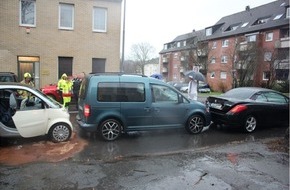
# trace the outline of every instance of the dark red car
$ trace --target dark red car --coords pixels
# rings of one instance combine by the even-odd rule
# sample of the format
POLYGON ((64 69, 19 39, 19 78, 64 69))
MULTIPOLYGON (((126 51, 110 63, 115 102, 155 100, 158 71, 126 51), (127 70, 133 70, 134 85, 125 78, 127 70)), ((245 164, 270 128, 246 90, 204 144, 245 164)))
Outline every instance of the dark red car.
POLYGON ((57 84, 51 84, 47 85, 42 88, 41 89, 42 92, 53 99, 59 102, 62 102, 62 98, 60 94, 57 90, 57 84))

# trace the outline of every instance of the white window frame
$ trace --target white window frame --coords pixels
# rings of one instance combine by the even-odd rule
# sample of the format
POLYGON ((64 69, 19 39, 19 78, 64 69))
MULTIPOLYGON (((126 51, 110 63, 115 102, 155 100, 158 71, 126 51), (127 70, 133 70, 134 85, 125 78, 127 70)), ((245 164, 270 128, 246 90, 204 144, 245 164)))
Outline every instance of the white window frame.
POLYGON ((103 33, 107 32, 107 16, 108 12, 107 8, 101 7, 93 7, 93 27, 92 25, 93 29, 91 29, 95 32, 103 32, 103 33), (98 15, 99 16, 103 17, 100 19, 98 19, 98 15))
POLYGON ((227 63, 228 61, 228 57, 226 55, 222 55, 221 59, 221 63, 227 63))
POLYGON ((224 71, 220 72, 220 79, 226 79, 227 77, 227 72, 222 72, 224 71))
POLYGON ((60 3, 59 4, 59 29, 69 30, 73 30, 74 28, 74 4, 60 3), (63 8, 67 8, 70 11, 69 14, 64 14, 67 12, 64 12, 63 8), (71 23, 66 23, 66 22, 70 22, 71 23), (64 20, 63 18, 64 16, 64 20))
POLYGON ((266 76, 270 73, 268 71, 264 71, 263 74, 263 79, 261 80, 268 81, 270 79, 266 76))
MULTIPOLYGON (((34 0, 20 0, 19 3, 19 25, 22 26, 32 27, 36 27, 36 1, 34 0), (30 24, 29 21, 24 21, 23 23, 22 16, 22 12, 24 15, 28 15, 26 14, 24 14, 22 10, 23 10, 23 3, 26 3, 24 2, 28 3, 32 3, 31 5, 34 7, 28 7, 34 9, 30 11, 33 11, 33 13, 29 14, 32 18, 31 17, 32 22, 30 24)), ((25 18, 23 19, 26 19, 26 17, 24 16, 25 18)))
POLYGON ((186 41, 187 40, 183 41, 183 46, 186 46, 186 41))
POLYGON ((168 45, 166 44, 164 44, 164 48, 165 50, 168 49, 168 45))
POLYGON ((214 57, 211 58, 211 61, 212 65, 214 63, 216 63, 216 58, 214 57))
POLYGON ((215 41, 213 41, 212 45, 212 49, 216 49, 217 47, 217 42, 215 41))
POLYGON ((290 18, 290 7, 288 7, 286 11, 286 18, 290 18))
POLYGON ((265 52, 264 55, 264 61, 271 61, 272 59, 272 52, 265 52))
POLYGON ((206 36, 211 36, 212 34, 212 28, 207 28, 206 31, 206 36))
POLYGON ((250 42, 255 42, 256 40, 256 35, 250 35, 248 36, 247 37, 247 41, 250 42))
POLYGON ((181 43, 179 42, 177 42, 177 47, 180 47, 181 43))
POLYGON ((228 47, 229 43, 229 40, 227 38, 226 40, 222 40, 222 47, 228 47))
POLYGON ((273 32, 267 32, 266 34, 265 41, 273 41, 273 32))
POLYGON ((215 72, 211 72, 210 77, 211 78, 215 78, 215 72))

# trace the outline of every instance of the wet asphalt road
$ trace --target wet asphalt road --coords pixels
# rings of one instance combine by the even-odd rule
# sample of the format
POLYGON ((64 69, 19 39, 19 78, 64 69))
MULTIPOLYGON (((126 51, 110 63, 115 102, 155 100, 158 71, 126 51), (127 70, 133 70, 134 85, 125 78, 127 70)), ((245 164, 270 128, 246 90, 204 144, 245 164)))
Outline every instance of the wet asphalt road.
MULTIPOLYGON (((71 119, 75 128, 76 137, 65 145, 76 144, 80 141, 85 142, 87 145, 64 160, 56 162, 44 161, 36 161, 23 164, 14 165, 0 164, 0 189, 19 189, 23 190, 40 189, 54 190, 61 189, 106 189, 110 190, 119 189, 201 189, 215 189, 219 190, 242 189, 256 190, 265 189, 289 189, 289 142, 284 140, 285 128, 275 128, 260 130, 253 134, 247 134, 234 130, 224 130, 212 128, 206 128, 200 135, 190 135, 183 129, 163 131, 130 133, 113 142, 104 142, 97 135, 88 133, 80 133, 74 119, 76 114, 72 111, 71 119)), ((23 146, 29 146, 29 140, 17 140, 16 147, 23 146)), ((32 141, 36 153, 39 141, 46 141, 41 138, 32 141)), ((42 142, 41 146, 51 145, 42 142)), ((4 147, 9 145, 2 144, 0 148, 4 147)), ((59 145, 54 145, 53 149, 59 145)))

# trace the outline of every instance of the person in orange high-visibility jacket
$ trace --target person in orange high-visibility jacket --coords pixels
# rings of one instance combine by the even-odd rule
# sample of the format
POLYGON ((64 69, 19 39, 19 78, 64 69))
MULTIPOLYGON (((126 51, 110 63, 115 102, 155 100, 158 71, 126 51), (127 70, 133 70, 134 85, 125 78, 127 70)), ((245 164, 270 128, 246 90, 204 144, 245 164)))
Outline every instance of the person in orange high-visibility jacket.
POLYGON ((61 91, 62 96, 63 100, 63 106, 67 108, 68 108, 70 101, 71 103, 71 98, 72 92, 71 94, 72 88, 72 84, 73 84, 71 80, 70 81, 65 73, 61 76, 61 78, 58 82, 57 88, 60 92, 61 91))

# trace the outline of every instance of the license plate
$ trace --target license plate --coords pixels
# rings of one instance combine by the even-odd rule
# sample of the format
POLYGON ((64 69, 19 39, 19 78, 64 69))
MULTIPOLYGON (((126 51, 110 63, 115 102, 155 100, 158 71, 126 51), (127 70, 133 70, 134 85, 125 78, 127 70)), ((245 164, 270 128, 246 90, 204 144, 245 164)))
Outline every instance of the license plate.
POLYGON ((211 103, 210 107, 217 109, 221 109, 222 107, 222 105, 217 103, 211 103))

